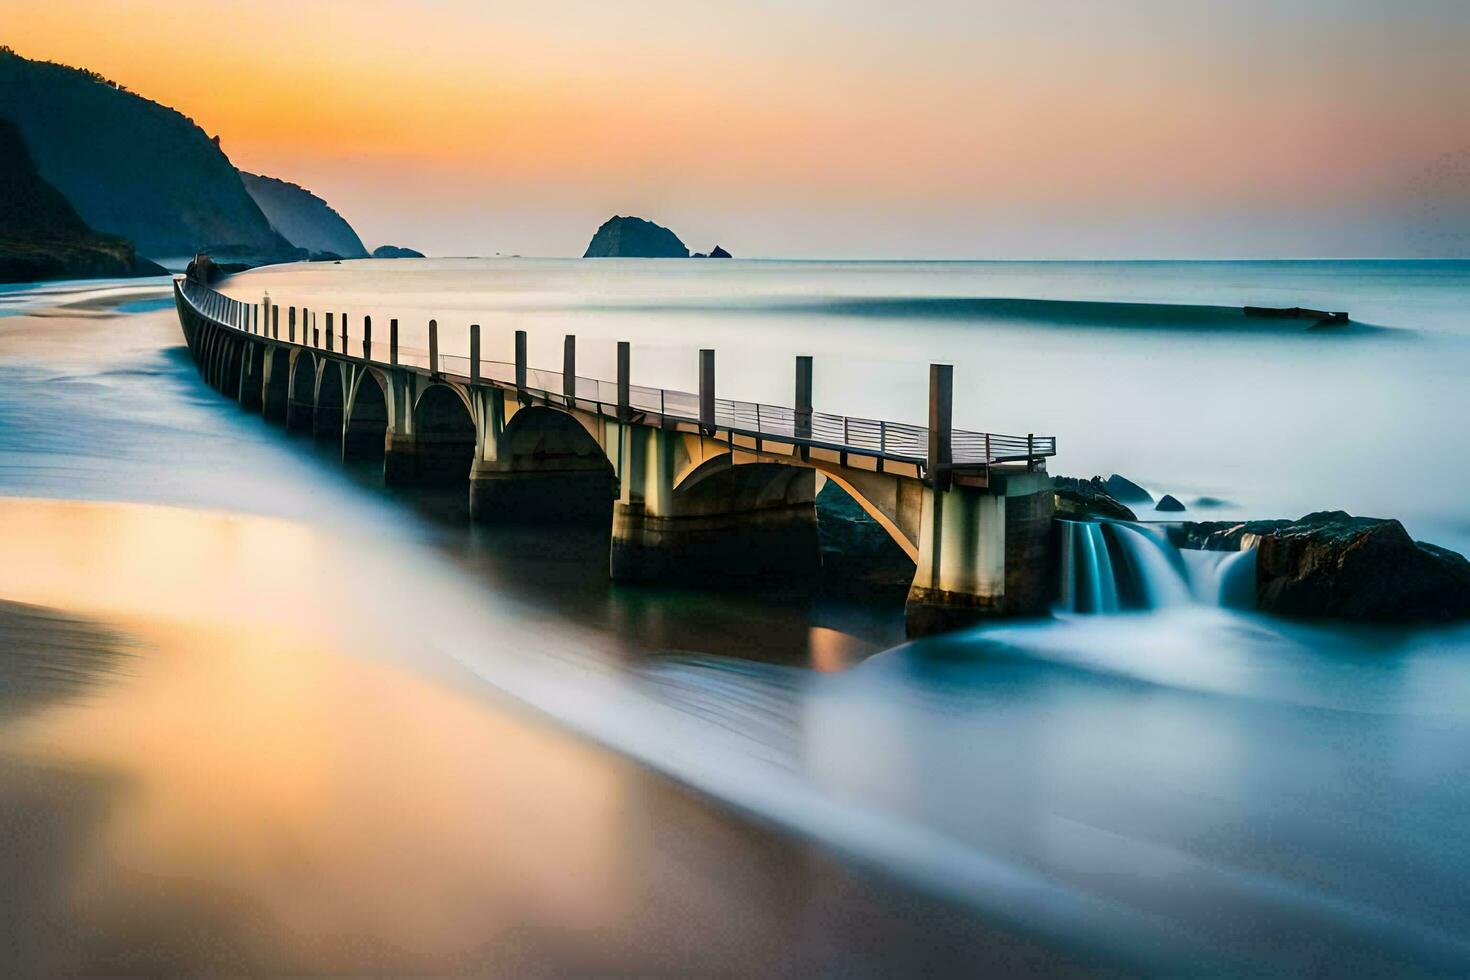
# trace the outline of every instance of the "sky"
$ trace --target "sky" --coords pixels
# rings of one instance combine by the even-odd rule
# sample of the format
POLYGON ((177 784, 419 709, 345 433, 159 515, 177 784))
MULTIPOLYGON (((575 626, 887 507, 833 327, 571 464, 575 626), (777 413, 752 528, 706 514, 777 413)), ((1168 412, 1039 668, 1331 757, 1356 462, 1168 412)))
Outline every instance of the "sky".
POLYGON ((611 214, 638 214, 670 227, 698 251, 720 244, 738 256, 864 258, 1073 258, 1470 256, 1470 0, 907 0, 742 0, 738 2, 381 0, 0 0, 0 40, 24 55, 88 67, 195 118, 241 168, 299 182, 333 203, 370 246, 392 242, 439 255, 580 255, 595 228, 611 214))

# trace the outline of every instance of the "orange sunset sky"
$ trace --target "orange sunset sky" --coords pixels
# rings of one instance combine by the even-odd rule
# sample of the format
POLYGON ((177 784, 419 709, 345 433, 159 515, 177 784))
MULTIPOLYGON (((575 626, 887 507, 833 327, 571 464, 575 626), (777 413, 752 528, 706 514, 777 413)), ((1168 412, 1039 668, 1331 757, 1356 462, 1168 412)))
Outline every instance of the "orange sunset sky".
POLYGON ((1156 0, 916 3, 840 2, 376 2, 372 0, 257 0, 184 4, 154 0, 0 0, 0 40, 26 56, 87 66, 195 118, 242 168, 297 181, 331 201, 370 245, 393 241, 437 254, 579 254, 596 226, 612 213, 637 213, 670 226, 696 250, 721 243, 738 255, 896 257, 1470 255, 1470 4, 1461 0, 1156 0))

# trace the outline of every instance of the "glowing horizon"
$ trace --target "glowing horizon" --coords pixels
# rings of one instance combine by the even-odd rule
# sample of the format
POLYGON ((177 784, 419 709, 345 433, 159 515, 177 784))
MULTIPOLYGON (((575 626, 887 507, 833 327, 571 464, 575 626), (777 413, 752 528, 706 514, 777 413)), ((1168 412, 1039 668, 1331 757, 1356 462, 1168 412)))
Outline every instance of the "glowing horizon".
POLYGON ((670 227, 696 250, 722 244, 739 255, 861 257, 1164 257, 1354 255, 1470 255, 1470 58, 1470 5, 1425 0, 1407 14, 1385 2, 1313 0, 1179 6, 1142 0, 1121 13, 1058 0, 1019 11, 1001 3, 937 4, 901 15, 872 4, 805 3, 797 13, 771 2, 710 9, 663 2, 613 6, 579 2, 487 11, 465 0, 435 3, 230 1, 187 16, 160 0, 53 0, 43 8, 7 11, 4 41, 25 56, 91 68, 195 119, 243 169, 292 180, 328 199, 371 245, 392 242, 439 254, 577 254, 609 215, 636 213, 670 227))

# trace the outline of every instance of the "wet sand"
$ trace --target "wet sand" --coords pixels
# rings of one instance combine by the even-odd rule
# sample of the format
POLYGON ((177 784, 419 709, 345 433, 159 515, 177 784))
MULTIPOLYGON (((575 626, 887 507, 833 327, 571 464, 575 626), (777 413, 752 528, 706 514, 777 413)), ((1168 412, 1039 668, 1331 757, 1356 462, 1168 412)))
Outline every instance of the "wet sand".
POLYGON ((449 663, 413 670, 375 642, 398 634, 371 619, 333 625, 317 596, 336 559, 334 547, 315 532, 281 521, 151 506, 0 499, 0 597, 32 607, 1 606, 0 634, 28 636, 29 657, 63 658, 72 683, 12 690, 0 719, 0 817, 5 962, 24 971, 477 972, 518 975, 571 972, 872 973, 986 965, 1010 970, 1076 967, 1052 951, 845 864, 815 848, 747 822, 627 760, 563 732, 522 708, 466 686, 449 663))

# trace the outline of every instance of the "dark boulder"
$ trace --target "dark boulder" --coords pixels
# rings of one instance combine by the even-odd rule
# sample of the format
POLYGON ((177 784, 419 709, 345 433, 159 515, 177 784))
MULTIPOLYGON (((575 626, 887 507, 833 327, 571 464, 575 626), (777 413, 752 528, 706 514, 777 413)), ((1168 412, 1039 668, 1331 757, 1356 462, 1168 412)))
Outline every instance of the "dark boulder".
POLYGON ((1397 520, 1353 517, 1341 511, 1312 513, 1296 521, 1186 522, 1171 532, 1176 546, 1218 550, 1256 549, 1256 601, 1258 610, 1285 616, 1385 623, 1441 622, 1470 618, 1470 562, 1454 552, 1427 543, 1415 542, 1397 520))
POLYGON ((1137 521, 1135 513, 1108 492, 1106 483, 1097 477, 1088 480, 1066 477, 1054 477, 1054 516, 1067 519, 1111 519, 1137 521))
POLYGON ((1157 511, 1168 512, 1181 512, 1186 510, 1185 505, 1172 495, 1166 493, 1158 502, 1155 508, 1157 511))
POLYGON ((713 258, 732 258, 731 254, 720 246, 716 245, 710 253, 708 257, 713 258))
POLYGON ((1133 482, 1115 473, 1109 476, 1105 482, 1105 488, 1109 494, 1118 500, 1128 504, 1141 503, 1153 504, 1154 498, 1145 489, 1133 482))

